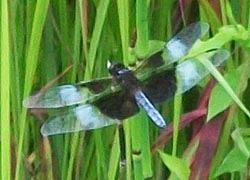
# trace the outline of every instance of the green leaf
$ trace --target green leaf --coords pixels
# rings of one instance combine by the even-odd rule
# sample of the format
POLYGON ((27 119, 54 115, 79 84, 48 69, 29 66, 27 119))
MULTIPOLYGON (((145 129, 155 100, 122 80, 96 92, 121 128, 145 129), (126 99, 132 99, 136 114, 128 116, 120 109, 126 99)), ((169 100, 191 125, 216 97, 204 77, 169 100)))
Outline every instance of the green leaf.
MULTIPOLYGON (((225 173, 240 172, 244 171, 246 167, 247 163, 247 155, 246 157, 238 147, 234 147, 227 155, 223 161, 221 165, 217 170, 214 177, 221 175, 225 173), (235 163, 236 162, 238 163, 235 163)), ((250 141, 248 141, 248 146, 250 145, 250 141)))
POLYGON ((176 174, 178 178, 180 178, 182 180, 187 180, 189 178, 190 174, 190 170, 188 166, 183 160, 173 156, 171 156, 160 151, 159 150, 160 156, 161 158, 164 163, 169 169, 171 172, 176 174))
MULTIPOLYGON (((233 101, 232 99, 225 90, 219 83, 213 90, 209 101, 208 116, 208 120, 212 119, 215 116, 219 113, 226 109, 229 105, 230 106, 233 101)), ((234 91, 235 92, 236 91, 239 84, 241 75, 244 67, 244 64, 243 64, 236 69, 231 71, 224 76, 226 77, 224 77, 226 81, 234 91)), ((247 83, 246 82, 242 82, 240 83, 245 83, 243 88, 242 89, 243 91, 246 87, 247 83)))
POLYGON ((218 169, 215 174, 215 176, 218 176, 225 173, 242 172, 244 172, 246 169, 248 164, 248 160, 250 156, 249 150, 250 144, 250 139, 249 137, 250 133, 249 128, 238 128, 232 133, 232 137, 235 144, 235 146, 227 155, 223 161, 221 165, 218 169))
POLYGON ((189 53, 186 57, 187 58, 195 56, 201 53, 215 49, 221 48, 224 45, 230 41, 234 40, 242 42, 243 41, 244 42, 249 41, 250 35, 249 31, 247 31, 242 25, 236 24, 238 25, 232 25, 224 26, 219 29, 218 33, 211 38, 205 41, 197 41, 192 48, 189 53))
POLYGON ((241 151, 245 156, 250 157, 249 145, 247 145, 246 138, 243 137, 249 137, 250 133, 249 128, 237 128, 237 129, 233 131, 232 136, 232 137, 234 141, 234 142, 241 151))

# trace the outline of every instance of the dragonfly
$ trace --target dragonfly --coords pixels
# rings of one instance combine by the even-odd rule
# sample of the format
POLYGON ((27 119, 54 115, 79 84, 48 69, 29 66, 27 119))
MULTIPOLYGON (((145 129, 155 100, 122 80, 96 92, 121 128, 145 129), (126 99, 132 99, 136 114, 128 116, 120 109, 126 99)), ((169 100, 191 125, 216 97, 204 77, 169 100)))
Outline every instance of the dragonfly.
MULTIPOLYGON (((188 59, 178 64, 177 61, 185 57, 197 41, 207 33, 209 29, 209 24, 202 22, 195 22, 186 27, 178 33, 157 52, 149 57, 139 62, 137 66, 133 68, 125 67, 123 63, 115 62, 111 63, 108 69, 110 76, 95 79, 88 81, 82 81, 72 85, 63 85, 49 88, 47 91, 40 95, 36 94, 26 98, 23 102, 24 107, 29 108, 60 109, 59 113, 53 115, 41 126, 41 134, 45 136, 75 132, 100 128, 115 124, 119 124, 123 120, 136 115, 142 108, 155 125, 162 129, 166 129, 167 125, 163 117, 156 108, 157 105, 169 100, 176 95, 182 94, 193 87, 206 76, 209 75, 209 71, 202 65, 197 56, 188 59)), ((205 52, 200 55, 206 57, 216 67, 222 64, 229 56, 228 50, 218 49, 210 52, 205 52)))

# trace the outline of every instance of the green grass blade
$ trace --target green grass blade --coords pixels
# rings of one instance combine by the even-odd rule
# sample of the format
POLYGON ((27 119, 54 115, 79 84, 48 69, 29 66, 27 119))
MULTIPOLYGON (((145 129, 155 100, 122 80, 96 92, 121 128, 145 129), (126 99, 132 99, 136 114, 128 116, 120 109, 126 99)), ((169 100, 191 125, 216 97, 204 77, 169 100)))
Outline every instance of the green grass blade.
POLYGON ((179 126, 179 124, 181 116, 181 108, 182 100, 182 96, 176 96, 174 100, 174 122, 173 120, 174 125, 173 128, 174 126, 173 141, 173 146, 172 155, 175 156, 176 156, 177 152, 178 142, 179 126))
POLYGON ((120 155, 120 151, 119 147, 120 149, 119 142, 119 137, 118 132, 119 134, 118 127, 115 134, 114 140, 111 151, 111 153, 109 161, 109 162, 108 179, 111 180, 115 180, 116 178, 117 170, 119 169, 120 155))
POLYGON ((202 17, 208 22, 209 22, 214 25, 212 26, 211 27, 213 32, 215 32, 215 29, 216 31, 219 26, 220 28, 220 22, 218 17, 214 10, 211 6, 208 1, 204 0, 200 1, 201 16, 202 15, 204 15, 200 17, 202 17), (206 15, 209 14, 209 16, 206 15))
POLYGON ((70 144, 71 148, 70 153, 71 151, 68 164, 68 169, 66 170, 67 174, 66 176, 65 176, 67 180, 71 180, 72 179, 72 175, 74 174, 73 172, 74 162, 77 152, 78 145, 79 141, 79 133, 74 133, 70 144))
MULTIPOLYGON (((68 18, 69 20, 69 11, 67 11, 67 2, 66 0, 63 0, 59 1, 55 1, 56 3, 56 10, 58 10, 59 22, 60 35, 62 39, 62 41, 70 47, 71 47, 71 44, 69 42, 70 37, 69 36, 69 28, 71 24, 70 25, 68 18)), ((63 69, 67 67, 68 65, 68 60, 66 52, 67 51, 61 50, 61 56, 60 56, 62 64, 63 69)))
POLYGON ((136 46, 137 56, 140 57, 145 57, 148 51, 149 43, 149 39, 148 34, 149 36, 148 23, 148 17, 147 19, 148 14, 147 1, 143 0, 137 0, 136 3, 136 17, 137 35, 137 39, 136 46))
POLYGON ((118 10, 119 20, 120 30, 122 46, 123 59, 125 60, 125 63, 129 63, 128 60, 128 54, 129 36, 129 14, 128 16, 129 10, 129 4, 128 0, 121 0, 117 1, 118 10))
POLYGON ((129 121, 128 120, 123 123, 125 135, 125 141, 126 157, 126 178, 127 180, 131 180, 132 176, 132 172, 133 170, 131 160, 132 162, 132 158, 131 155, 132 157, 131 144, 132 144, 131 139, 131 126, 129 121))
MULTIPOLYGON (((31 35, 29 43, 29 47, 27 53, 26 59, 27 65, 26 63, 25 81, 23 97, 27 96, 31 90, 32 86, 32 80, 34 76, 37 65, 38 59, 38 54, 40 50, 40 45, 42 33, 43 28, 47 12, 49 1, 47 0, 38 0, 36 6, 35 13, 33 19, 31 35)), ((23 108, 20 119, 20 136, 18 140, 18 145, 16 173, 15 179, 18 180, 23 178, 20 177, 21 173, 20 170, 22 165, 21 164, 24 139, 25 127, 26 119, 25 121, 27 110, 23 108)))
POLYGON ((145 122, 139 122, 141 123, 141 127, 143 134, 143 138, 141 138, 141 144, 142 158, 142 162, 143 176, 146 180, 146 178, 151 178, 153 176, 152 163, 152 158, 150 148, 150 137, 149 124, 150 120, 149 119, 145 117, 146 116, 145 114, 143 120, 144 119, 147 121, 145 122))
POLYGON ((108 167, 106 165, 107 159, 105 155, 105 147, 103 146, 102 131, 100 130, 96 130, 94 133, 94 137, 96 144, 97 163, 98 166, 100 170, 101 171, 97 171, 97 177, 99 177, 99 179, 107 179, 108 175, 107 173, 108 167))
POLYGON ((95 62, 97 50, 101 35, 103 28, 104 23, 106 16, 107 11, 110 0, 103 0, 99 2, 96 15, 95 23, 91 41, 90 43, 89 54, 88 56, 86 69, 85 76, 85 80, 90 79, 90 78, 92 74, 95 62))
POLYGON ((7 0, 3 0, 2 2, 1 0, 1 26, 0 24, 1 30, 1 34, 0 32, 1 39, 0 43, 1 47, 1 56, 0 54, 1 60, 1 91, 0 89, 1 95, 1 103, 0 107, 1 113, 1 179, 8 180, 10 180, 11 174, 11 166, 10 168, 11 162, 11 154, 10 147, 11 143, 10 128, 10 58, 9 25, 9 20, 8 15, 9 17, 8 6, 8 2, 7 0))
MULTIPOLYGON (((140 118, 142 117, 146 117, 144 116, 143 115, 141 111, 138 115, 128 120, 128 121, 130 120, 131 128, 132 152, 132 156, 134 175, 134 179, 143 179, 142 160, 142 149, 141 145, 142 141, 142 131, 143 131, 141 123, 143 123, 142 120, 145 121, 147 121, 147 118, 140 118)), ((148 123, 147 122, 143 122, 146 123, 148 123)))
POLYGON ((73 52, 74 60, 72 76, 71 81, 74 82, 76 81, 76 78, 79 70, 80 58, 81 39, 82 38, 81 34, 80 11, 79 3, 76 3, 75 8, 75 18, 74 25, 75 23, 74 30, 74 45, 73 52))

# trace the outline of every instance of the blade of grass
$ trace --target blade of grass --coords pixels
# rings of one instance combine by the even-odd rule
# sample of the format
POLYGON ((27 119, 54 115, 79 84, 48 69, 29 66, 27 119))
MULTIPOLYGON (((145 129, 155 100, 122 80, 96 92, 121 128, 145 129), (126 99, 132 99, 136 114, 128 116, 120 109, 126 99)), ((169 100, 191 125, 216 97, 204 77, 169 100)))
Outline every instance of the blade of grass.
MULTIPOLYGON (((141 142, 142 160, 143 176, 146 180, 148 178, 152 178, 153 176, 152 164, 150 146, 150 140, 149 123, 147 122, 151 121, 147 118, 142 118, 142 120, 146 119, 146 122, 142 122, 140 121, 141 126, 143 133, 143 138, 141 138, 141 142)), ((144 117, 146 116, 145 114, 144 117)))
POLYGON ((94 136, 96 149, 97 163, 99 171, 97 174, 97 177, 100 179, 107 179, 108 175, 107 173, 108 167, 107 169, 106 162, 107 162, 106 159, 107 159, 105 155, 105 149, 102 137, 102 130, 95 130, 94 132, 94 136))
POLYGON ((22 106, 20 102, 22 101, 21 94, 23 87, 22 83, 24 78, 23 73, 24 71, 21 65, 24 59, 23 55, 23 51, 24 37, 22 36, 24 33, 23 24, 19 23, 25 21, 24 18, 24 11, 18 11, 18 10, 23 8, 23 6, 19 6, 15 3, 10 3, 10 10, 11 14, 10 19, 10 25, 13 30, 11 32, 12 41, 13 45, 12 51, 13 63, 11 63, 11 75, 12 79, 11 86, 11 97, 12 95, 11 103, 13 119, 13 130, 14 134, 13 135, 17 140, 19 136, 19 117, 21 113, 21 110, 22 106), (18 20, 14 19, 17 18, 18 20))
POLYGON ((59 157, 59 159, 61 159, 62 164, 60 170, 59 168, 60 176, 61 178, 66 177, 67 177, 67 173, 69 169, 69 162, 68 164, 69 154, 68 149, 70 149, 71 145, 71 138, 72 134, 65 134, 65 138, 64 141, 63 146, 61 145, 59 145, 59 147, 62 146, 63 151, 62 152, 62 157, 59 157))
MULTIPOLYGON (((74 175, 75 179, 80 179, 80 176, 83 180, 85 176, 83 176, 84 170, 83 166, 83 162, 87 161, 86 160, 86 159, 83 152, 84 152, 83 142, 84 142, 85 133, 81 133, 80 136, 79 142, 79 146, 77 147, 79 147, 76 158, 75 169, 74 175)), ((88 168, 85 168, 85 170, 86 169, 88 168)))
POLYGON ((142 168, 141 159, 141 153, 140 155, 134 154, 132 156, 134 167, 134 179, 144 179, 143 177, 143 173, 141 172, 143 172, 142 168))
MULTIPOLYGON (((128 57, 128 53, 129 37, 129 14, 128 16, 129 10, 129 2, 126 0, 120 0, 118 1, 117 2, 118 9, 119 21, 121 38, 122 46, 123 59, 126 61, 127 61, 128 57)), ((129 63, 130 62, 125 62, 125 63, 129 63)))
POLYGON ((148 44, 149 40, 148 35, 149 35, 148 24, 148 18, 147 20, 148 14, 147 1, 143 0, 137 0, 136 3, 136 17, 137 35, 136 48, 137 56, 140 57, 145 57, 148 51, 149 43, 148 44))
MULTIPOLYGON (((96 157, 94 156, 95 150, 95 145, 94 138, 95 137, 91 136, 88 141, 88 145, 86 147, 82 147, 84 148, 84 159, 83 163, 84 163, 83 165, 84 167, 81 173, 81 177, 83 177, 83 179, 87 179, 88 174, 88 170, 91 169, 92 164, 95 164, 90 162, 94 162, 96 161, 96 157)), ((97 170, 95 168, 95 170, 97 174, 97 170)))
POLYGON ((79 141, 79 133, 74 133, 70 144, 71 147, 70 152, 69 161, 66 163, 68 164, 67 175, 65 176, 67 180, 71 180, 72 178, 73 173, 74 175, 73 170, 73 168, 75 157, 77 153, 77 149, 79 141))
POLYGON ((0 24, 1 30, 1 39, 0 43, 1 47, 1 98, 1 151, 1 179, 10 180, 11 174, 11 169, 10 165, 11 163, 11 155, 10 146, 11 142, 10 133, 10 52, 9 31, 8 4, 7 0, 3 0, 2 2, 1 0, 1 26, 0 24))
POLYGON ((227 20, 226 11, 225 0, 220 0, 221 11, 222 17, 222 23, 224 24, 228 24, 227 20))
POLYGON ((86 66, 85 75, 85 80, 91 79, 90 78, 92 74, 95 62, 98 45, 103 28, 104 23, 108 7, 110 0, 101 0, 103 1, 99 1, 99 2, 96 15, 95 23, 93 32, 92 37, 90 44, 89 52, 86 66))
MULTIPOLYGON (((69 15, 69 11, 67 9, 67 2, 66 0, 63 0, 59 1, 53 1, 56 2, 56 10, 58 10, 59 22, 59 24, 60 34, 63 40, 63 42, 71 47, 71 45, 69 39, 70 39, 69 34, 69 28, 68 30, 69 25, 70 25, 68 21, 69 15)), ((68 62, 67 58, 68 56, 64 50, 61 50, 61 54, 60 59, 61 57, 62 67, 63 69, 67 67, 68 66, 68 62)))
POLYGON ((71 82, 75 82, 76 81, 77 73, 79 69, 80 60, 80 56, 81 38, 81 27, 80 14, 80 10, 79 3, 76 3, 75 8, 75 18, 74 25, 75 23, 74 30, 74 45, 73 51, 74 59, 73 70, 71 78, 71 82))
POLYGON ((204 0, 199 0, 199 1, 201 12, 203 19, 204 19, 214 25, 212 26, 211 27, 212 31, 215 32, 217 32, 214 30, 217 30, 220 26, 220 22, 218 17, 217 16, 217 15, 211 6, 208 1, 204 0))
POLYGON ((132 162, 131 158, 132 160, 131 143, 132 145, 131 138, 131 126, 128 120, 123 123, 125 135, 125 141, 126 157, 126 178, 127 180, 131 180, 132 178, 132 173, 133 169, 132 167, 132 163, 130 162, 132 162))
POLYGON ((170 37, 172 34, 172 29, 171 22, 172 14, 171 14, 174 7, 173 8, 174 1, 170 0, 168 1, 163 1, 155 2, 155 4, 151 10, 152 12, 149 17, 150 19, 150 31, 153 37, 158 39, 158 38, 165 41, 167 34, 167 37, 170 37), (155 6, 157 7, 154 8, 154 6, 155 6))
POLYGON ((142 123, 148 123, 146 122, 141 122, 143 121, 147 121, 147 118, 142 118, 145 117, 142 113, 144 112, 142 110, 139 114, 132 118, 129 118, 128 121, 130 121, 131 127, 131 135, 132 155, 134 175, 134 179, 143 179, 142 159, 142 149, 141 144, 142 136, 144 139, 144 135, 142 127, 142 123))
POLYGON ((119 167, 118 166, 120 158, 119 141, 119 137, 118 132, 119 134, 118 127, 115 134, 114 140, 111 151, 111 155, 109 161, 109 162, 108 179, 111 180, 115 180, 116 178, 117 171, 119 167))
POLYGON ((174 118, 173 123, 174 121, 173 126, 174 130, 173 131, 173 146, 172 155, 175 157, 177 153, 178 138, 179 130, 179 124, 181 116, 182 102, 182 96, 176 96, 174 100, 174 118))
MULTIPOLYGON (((39 52, 42 33, 43 28, 46 17, 48 7, 49 3, 49 0, 38 0, 36 4, 36 7, 32 25, 32 29, 31 34, 28 51, 27 50, 26 63, 27 61, 26 68, 25 81, 23 97, 27 96, 31 90, 32 86, 32 80, 34 76, 37 65, 39 52)), ((22 166, 21 160, 22 156, 24 137, 26 120, 26 116, 27 110, 23 108, 21 115, 19 124, 20 126, 20 136, 18 140, 18 145, 16 173, 15 179, 17 180, 22 179, 20 170, 22 166)))
POLYGON ((88 51, 87 40, 88 42, 88 1, 84 1, 80 0, 78 1, 79 3, 80 12, 81 20, 82 34, 83 48, 84 58, 87 59, 88 51))

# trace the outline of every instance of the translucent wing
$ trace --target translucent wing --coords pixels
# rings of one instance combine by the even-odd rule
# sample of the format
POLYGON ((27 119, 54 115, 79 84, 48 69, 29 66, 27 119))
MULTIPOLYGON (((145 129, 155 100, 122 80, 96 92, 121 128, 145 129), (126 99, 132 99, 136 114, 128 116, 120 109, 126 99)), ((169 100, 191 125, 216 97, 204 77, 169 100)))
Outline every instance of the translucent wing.
POLYGON ((185 28, 170 40, 166 45, 163 51, 163 56, 164 60, 169 62, 170 63, 176 62, 179 59, 186 55, 198 39, 199 39, 206 34, 209 28, 209 26, 207 23, 201 22, 197 22, 191 24, 185 28))
POLYGON ((171 64, 188 54, 189 51, 196 42, 198 40, 206 34, 209 28, 209 24, 202 22, 197 22, 191 24, 178 33, 164 46, 162 50, 155 54, 151 56, 147 59, 140 63, 136 69, 136 73, 141 74, 146 73, 147 71, 156 67, 159 67, 165 64, 171 64))
MULTIPOLYGON (((176 76, 177 80, 178 88, 176 93, 179 94, 183 93, 190 89, 194 86, 201 80, 210 73, 207 69, 197 58, 193 58, 186 61, 180 64, 176 67, 176 76)), ((226 60, 229 58, 230 54, 227 50, 223 50, 221 49, 222 50, 217 50, 215 54, 212 52, 207 53, 204 55, 210 56, 209 60, 210 60, 212 64, 216 67, 220 65, 226 60)))
MULTIPOLYGON (((180 94, 190 89, 206 76, 209 74, 209 71, 201 64, 197 58, 192 58, 194 59, 189 59, 182 63, 176 66, 176 68, 171 69, 163 71, 156 73, 143 81, 142 86, 141 85, 143 91, 150 100, 155 103, 161 103, 171 98, 176 94, 180 94)), ((219 50, 215 52, 211 52, 203 54, 203 56, 206 56, 216 67, 223 63, 228 58, 230 54, 227 50, 219 50)))
POLYGON ((51 135, 67 133, 73 132, 77 132, 83 130, 88 130, 100 128, 111 125, 117 123, 117 121, 102 114, 100 112, 97 108, 89 104, 86 104, 72 109, 66 113, 52 117, 42 125, 41 131, 42 135, 46 136, 51 135))
POLYGON ((104 91, 109 91, 111 87, 111 79, 112 78, 108 77, 107 78, 103 78, 97 79, 90 81, 84 81, 79 83, 75 85, 64 85, 50 88, 45 92, 41 94, 36 94, 25 99, 24 99, 23 103, 24 107, 29 108, 57 108, 61 107, 74 105, 77 104, 84 103, 95 97, 97 95, 104 91))

